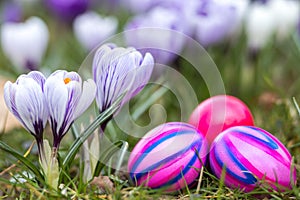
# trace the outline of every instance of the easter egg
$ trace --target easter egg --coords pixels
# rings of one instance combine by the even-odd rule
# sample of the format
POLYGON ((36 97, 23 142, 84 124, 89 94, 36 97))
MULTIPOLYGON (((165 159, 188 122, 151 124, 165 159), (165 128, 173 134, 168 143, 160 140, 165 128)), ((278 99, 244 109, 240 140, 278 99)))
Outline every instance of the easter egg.
POLYGON ((207 139, 209 144, 211 144, 216 136, 221 132, 226 129, 230 127, 243 125, 248 126, 254 126, 254 121, 251 112, 247 106, 239 99, 235 97, 227 95, 218 95, 207 99, 198 105, 196 109, 192 113, 189 120, 189 123, 196 127, 199 131, 203 133, 207 139))
POLYGON ((165 191, 170 192, 184 188, 190 184, 199 176, 199 172, 203 164, 205 164, 208 151, 208 145, 206 140, 201 133, 200 133, 192 126, 186 123, 176 122, 169 123, 166 123, 158 126, 146 134, 136 145, 130 155, 128 162, 128 168, 130 175, 132 181, 139 185, 140 185, 152 188, 163 188, 165 191))
POLYGON ((225 175, 224 182, 226 186, 234 188, 239 188, 247 192, 252 190, 262 184, 279 191, 282 191, 288 188, 290 189, 296 180, 296 172, 295 168, 292 170, 292 159, 290 154, 284 145, 274 136, 263 129, 252 126, 237 126, 228 129, 218 135, 212 144, 210 151, 209 158, 211 168, 214 174, 219 178, 222 176, 222 169, 224 169, 225 175))

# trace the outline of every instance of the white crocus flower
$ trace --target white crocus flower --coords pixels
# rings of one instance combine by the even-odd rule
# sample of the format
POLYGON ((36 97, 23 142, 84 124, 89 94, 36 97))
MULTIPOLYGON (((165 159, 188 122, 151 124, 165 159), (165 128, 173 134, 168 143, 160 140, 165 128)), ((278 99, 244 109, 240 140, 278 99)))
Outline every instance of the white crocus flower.
POLYGON ((49 115, 47 103, 44 95, 44 91, 43 87, 45 82, 45 78, 43 74, 37 71, 33 71, 28 74, 22 75, 17 79, 15 83, 9 81, 5 84, 4 89, 4 96, 5 102, 8 108, 13 115, 20 121, 27 131, 31 133, 35 138, 37 142, 39 151, 41 157, 43 153, 43 132, 47 122, 49 115))
POLYGON ((291 32, 294 31, 300 19, 300 6, 299 1, 293 0, 274 0, 270 1, 270 7, 273 13, 274 20, 276 21, 276 27, 277 39, 282 40, 288 37, 291 32))
POLYGON ((30 70, 37 69, 41 61, 47 47, 49 35, 48 29, 45 23, 40 18, 36 17, 30 17, 26 22, 22 23, 18 23, 8 22, 3 24, 1 28, 1 42, 4 53, 11 61, 19 71, 26 71, 30 70))
POLYGON ((248 40, 248 46, 253 49, 259 49, 265 46, 266 44, 271 38, 275 31, 276 26, 276 22, 273 16, 273 13, 269 5, 267 4, 253 3, 250 7, 247 15, 245 24, 246 32, 248 40))
POLYGON ((50 118, 49 122, 52 130, 54 140, 53 143, 53 148, 58 149, 62 138, 67 132, 74 121, 90 106, 94 99, 96 94, 96 85, 92 79, 87 80, 82 83, 81 77, 75 72, 69 72, 62 70, 58 70, 49 76, 45 83, 44 89, 49 111, 50 118))
POLYGON ((151 76, 153 70, 154 64, 154 60, 151 54, 147 53, 143 56, 140 52, 133 48, 126 48, 118 47, 113 44, 107 44, 100 47, 97 51, 94 57, 93 64, 93 74, 94 80, 97 86, 97 90, 96 101, 98 105, 100 112, 104 111, 112 105, 121 95, 126 94, 121 103, 121 105, 128 101, 140 92, 148 82, 151 76))
POLYGON ((91 50, 99 44, 114 34, 115 34, 118 26, 118 22, 117 18, 111 16, 107 17, 104 17, 94 12, 90 11, 81 15, 76 18, 73 24, 74 33, 79 42, 88 50, 91 50))

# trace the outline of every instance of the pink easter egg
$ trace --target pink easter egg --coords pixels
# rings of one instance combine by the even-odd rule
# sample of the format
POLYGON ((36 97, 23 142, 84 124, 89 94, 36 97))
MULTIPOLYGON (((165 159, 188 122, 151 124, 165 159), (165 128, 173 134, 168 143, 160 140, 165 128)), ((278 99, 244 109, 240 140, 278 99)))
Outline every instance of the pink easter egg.
POLYGON ((245 103, 244 103, 239 99, 235 97, 227 95, 218 95, 207 99, 198 105, 191 115, 189 121, 189 123, 196 127, 199 131, 203 133, 207 139, 209 144, 211 144, 216 136, 224 130, 231 127, 244 125, 247 126, 254 126, 254 121, 250 110, 245 103))
POLYGON ((229 187, 242 189, 248 192, 259 186, 261 184, 266 184, 276 190, 281 191, 291 188, 296 181, 296 171, 295 167, 291 172, 292 166, 292 159, 290 154, 284 145, 274 136, 263 129, 252 126, 237 126, 228 129, 221 133, 216 138, 212 144, 210 151, 209 158, 211 168, 214 174, 219 178, 221 178, 223 166, 225 169, 225 185, 229 187))
POLYGON ((138 185, 146 186, 152 188, 163 188, 168 192, 176 191, 189 185, 199 176, 199 172, 203 164, 205 164, 208 151, 208 145, 206 140, 201 133, 200 133, 192 126, 188 124, 179 122, 172 122, 160 125, 149 132, 138 142, 131 153, 128 162, 128 171, 129 169, 131 179, 138 185))

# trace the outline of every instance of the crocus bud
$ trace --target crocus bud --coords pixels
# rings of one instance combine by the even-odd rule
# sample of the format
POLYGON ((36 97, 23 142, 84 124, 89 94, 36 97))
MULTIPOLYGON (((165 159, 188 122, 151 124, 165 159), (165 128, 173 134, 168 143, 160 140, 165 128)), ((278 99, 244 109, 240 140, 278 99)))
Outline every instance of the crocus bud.
POLYGON ((47 104, 46 99, 44 93, 44 87, 45 79, 44 75, 37 71, 33 71, 28 74, 19 76, 15 83, 7 82, 4 87, 4 99, 7 106, 10 112, 17 118, 27 131, 31 133, 35 138, 37 142, 39 150, 40 156, 42 156, 44 152, 43 147, 43 132, 49 117, 49 113, 47 104))
POLYGON ((30 17, 26 22, 22 23, 16 23, 8 22, 3 24, 1 28, 1 42, 4 53, 10 60, 16 68, 17 70, 22 72, 37 69, 40 64, 47 47, 49 35, 48 29, 46 25, 40 18, 36 17, 30 17))
POLYGON ((82 83, 81 77, 75 72, 69 72, 62 70, 57 70, 49 76, 45 82, 44 89, 45 96, 47 103, 49 111, 50 118, 49 120, 53 135, 53 148, 58 149, 61 141, 64 136, 67 132, 75 120, 90 106, 93 101, 95 97, 96 91, 96 87, 94 81, 90 79, 82 83))
POLYGON ((61 19, 67 22, 71 22, 75 17, 85 12, 88 8, 90 1, 91 0, 45 0, 46 5, 47 5, 54 14, 61 19))
POLYGON ((143 56, 140 52, 133 48, 124 48, 118 47, 113 44, 105 44, 98 49, 94 57, 93 64, 93 74, 94 80, 97 86, 96 101, 100 112, 101 112, 108 108, 122 95, 126 93, 121 103, 121 105, 128 101, 140 92, 148 82, 151 76, 152 71, 154 66, 154 61, 152 55, 149 53, 147 53, 143 56))
POLYGON ((78 40, 87 50, 91 50, 102 42, 106 39, 115 34, 118 26, 118 22, 117 18, 111 16, 109 17, 104 17, 94 12, 90 11, 79 16, 74 20, 73 27, 75 35, 78 40))
POLYGON ((148 13, 139 15, 130 20, 127 24, 125 28, 125 39, 128 45, 139 49, 143 52, 150 52, 155 58, 156 63, 166 64, 174 60, 181 51, 185 43, 185 37, 179 37, 178 34, 174 34, 174 31, 182 33, 189 34, 189 31, 184 19, 183 15, 175 9, 168 9, 160 7, 156 7, 148 13))

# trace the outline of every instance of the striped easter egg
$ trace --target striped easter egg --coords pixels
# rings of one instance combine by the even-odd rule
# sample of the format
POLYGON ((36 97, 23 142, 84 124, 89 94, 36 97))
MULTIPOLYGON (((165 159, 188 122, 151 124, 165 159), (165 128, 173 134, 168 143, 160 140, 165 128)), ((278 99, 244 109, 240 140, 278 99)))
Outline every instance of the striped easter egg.
POLYGON ((260 128, 252 126, 236 126, 223 131, 213 142, 210 150, 209 159, 211 168, 214 174, 219 178, 221 177, 223 168, 225 171, 225 177, 224 182, 228 187, 244 189, 247 193, 262 184, 270 186, 276 190, 281 191, 292 187, 296 180, 296 172, 295 168, 292 170, 292 159, 290 154, 286 148, 275 136, 260 128))
POLYGON ((160 125, 149 132, 138 142, 131 153, 128 163, 128 168, 132 181, 139 185, 146 186, 152 188, 162 188, 169 192, 175 191, 185 187, 193 182, 198 177, 200 168, 205 164, 208 151, 208 145, 206 140, 202 134, 197 131, 194 127, 188 124, 179 122, 173 122, 160 125))

